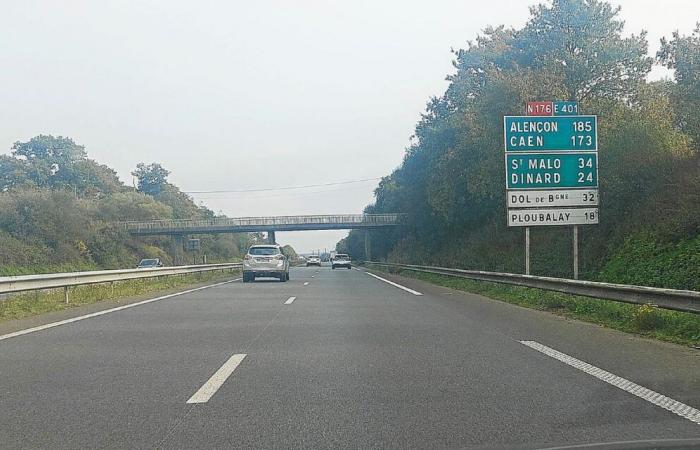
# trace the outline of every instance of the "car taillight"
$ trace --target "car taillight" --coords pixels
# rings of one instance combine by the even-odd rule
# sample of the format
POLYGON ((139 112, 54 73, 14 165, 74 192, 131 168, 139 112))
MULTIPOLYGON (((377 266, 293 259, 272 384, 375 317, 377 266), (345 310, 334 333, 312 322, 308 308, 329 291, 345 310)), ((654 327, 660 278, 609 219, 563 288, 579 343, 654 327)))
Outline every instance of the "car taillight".
POLYGON ((278 255, 274 258, 278 260, 284 260, 285 258, 285 256, 283 255, 278 255))
POLYGON ((244 260, 252 260, 253 258, 250 254, 246 254, 244 258, 244 260))

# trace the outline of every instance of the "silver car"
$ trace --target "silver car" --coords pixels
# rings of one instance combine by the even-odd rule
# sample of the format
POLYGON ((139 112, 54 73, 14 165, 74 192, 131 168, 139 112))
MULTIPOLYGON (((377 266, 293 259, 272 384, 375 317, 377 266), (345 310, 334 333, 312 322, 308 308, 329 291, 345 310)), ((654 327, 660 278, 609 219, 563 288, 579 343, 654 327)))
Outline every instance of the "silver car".
POLYGON ((275 244, 269 244, 267 245, 254 245, 250 247, 244 258, 243 265, 243 282, 247 282, 254 281, 256 277, 272 277, 277 278, 283 282, 289 281, 289 261, 287 257, 283 255, 281 247, 275 244))

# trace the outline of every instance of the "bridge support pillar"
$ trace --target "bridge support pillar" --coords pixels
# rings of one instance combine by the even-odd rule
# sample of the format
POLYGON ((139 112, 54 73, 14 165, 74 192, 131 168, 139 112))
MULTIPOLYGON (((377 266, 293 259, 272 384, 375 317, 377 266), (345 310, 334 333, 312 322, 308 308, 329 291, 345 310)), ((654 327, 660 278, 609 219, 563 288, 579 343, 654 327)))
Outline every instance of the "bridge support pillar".
POLYGON ((267 232, 268 238, 268 243, 271 244, 276 244, 276 240, 275 231, 270 230, 270 231, 267 232))
POLYGON ((365 260, 370 261, 371 261, 371 247, 370 232, 369 230, 365 230, 365 240, 364 244, 365 254, 365 260))
POLYGON ((183 262, 181 260, 181 256, 184 246, 184 235, 180 234, 174 234, 171 243, 171 249, 173 260, 174 265, 178 265, 183 262))

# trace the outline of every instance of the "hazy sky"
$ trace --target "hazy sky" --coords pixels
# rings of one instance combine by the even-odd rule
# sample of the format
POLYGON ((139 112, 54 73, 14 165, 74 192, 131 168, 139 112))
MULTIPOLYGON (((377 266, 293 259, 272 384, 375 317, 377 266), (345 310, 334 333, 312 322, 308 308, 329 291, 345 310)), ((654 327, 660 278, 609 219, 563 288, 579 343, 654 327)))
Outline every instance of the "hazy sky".
MULTIPOLYGON (((68 1, 0 0, 0 151, 8 153, 12 143, 42 133, 69 136, 87 148, 89 156, 116 169, 125 182, 132 184, 130 172, 138 162, 159 162, 172 171, 170 180, 185 191, 269 188, 372 178, 386 175, 401 162, 402 155, 427 100, 446 89, 445 75, 452 72, 450 48, 461 48, 487 25, 523 26, 528 17, 528 6, 539 2, 522 0, 458 1, 440 0, 306 1, 68 1)), ((229 216, 358 213, 371 201, 376 181, 294 191, 194 195, 195 200, 229 216)), ((700 0, 617 0, 630 33, 648 29, 651 53, 658 49, 658 39, 676 29, 689 34, 700 17, 700 0)), ((302 251, 333 246, 346 232, 280 232, 277 239, 302 251)), ((656 68, 653 77, 665 76, 666 71, 656 68)))

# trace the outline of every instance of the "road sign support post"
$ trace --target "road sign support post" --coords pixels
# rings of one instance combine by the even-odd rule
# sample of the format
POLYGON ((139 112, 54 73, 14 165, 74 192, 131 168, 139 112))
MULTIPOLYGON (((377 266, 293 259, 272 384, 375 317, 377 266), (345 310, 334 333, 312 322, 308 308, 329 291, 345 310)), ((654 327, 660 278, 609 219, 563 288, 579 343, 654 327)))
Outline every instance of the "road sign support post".
POLYGON ((525 273, 526 275, 530 275, 530 227, 525 227, 525 273))
POLYGON ((573 229, 573 279, 578 280, 579 278, 579 260, 578 241, 579 237, 578 234, 578 226, 574 224, 573 229))

